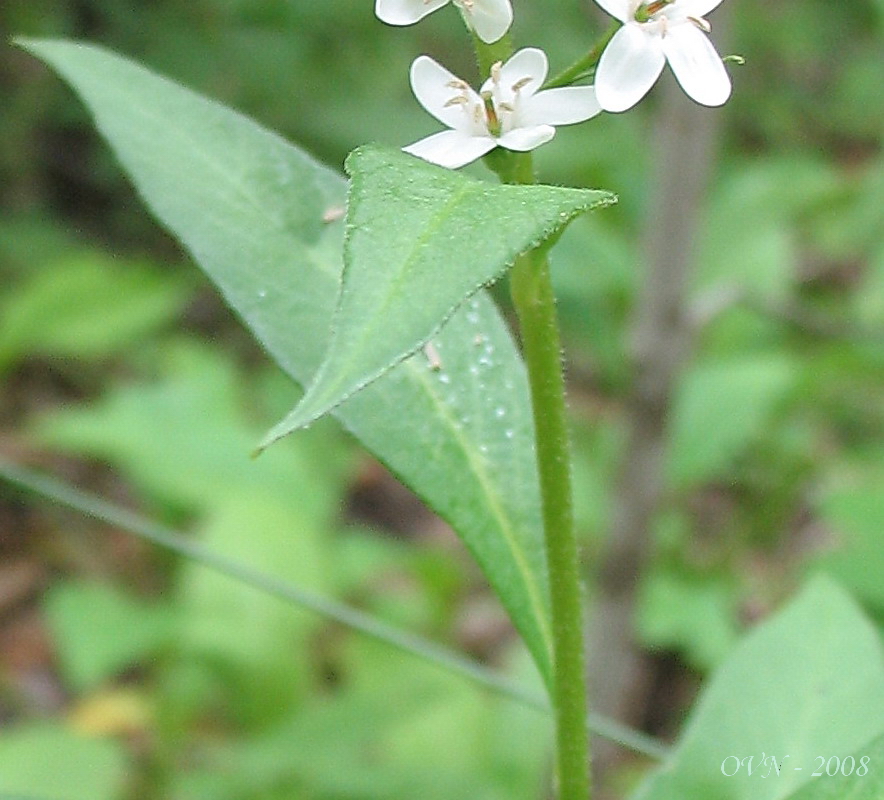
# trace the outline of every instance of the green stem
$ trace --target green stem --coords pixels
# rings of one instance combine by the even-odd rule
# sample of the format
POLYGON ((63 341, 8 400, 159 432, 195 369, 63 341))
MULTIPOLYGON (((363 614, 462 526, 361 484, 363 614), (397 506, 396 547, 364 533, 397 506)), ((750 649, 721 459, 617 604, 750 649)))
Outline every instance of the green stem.
POLYGON ((596 65, 600 59, 603 51, 621 25, 618 21, 614 21, 606 31, 587 53, 570 66, 557 75, 550 79, 544 84, 543 89, 555 88, 570 85, 580 78, 586 76, 596 65))
MULTIPOLYGON (((212 552, 182 534, 159 526, 115 505, 49 477, 18 466, 0 457, 0 479, 108 524, 113 528, 123 529, 145 540, 183 556, 255 588, 307 609, 426 661, 472 680, 485 689, 546 713, 551 710, 547 699, 460 655, 413 634, 393 628, 355 609, 312 594, 212 552)), ((590 715, 588 724, 589 730, 649 758, 662 760, 668 757, 668 749, 652 738, 608 718, 590 715)))
POLYGON ((511 292, 520 323, 524 357, 528 370, 536 435, 536 447, 550 584, 554 650, 553 693, 556 727, 559 800, 587 800, 590 795, 588 765, 589 744, 586 729, 587 704, 586 700, 582 602, 578 551, 573 521, 569 449, 559 331, 548 262, 545 256, 534 250, 518 260, 511 274, 511 292))
MULTIPOLYGON (((543 249, 537 249, 519 257, 510 276, 511 295, 519 318, 523 350, 531 392, 545 539, 550 583, 553 642, 553 703, 556 726, 557 771, 560 800, 587 800, 590 796, 582 597, 579 558, 573 515, 570 454, 561 353, 561 342, 548 260, 543 249)), ((533 169, 530 154, 510 154, 510 170, 498 173, 511 182, 533 182, 533 169)))
POLYGON ((498 62, 505 62, 513 53, 513 46, 509 34, 504 35, 501 39, 493 43, 485 43, 481 41, 472 29, 470 29, 473 40, 479 74, 480 82, 486 80, 490 75, 492 65, 498 62))
MULTIPOLYGON (((510 287, 522 334, 522 347, 530 384, 546 552, 549 573, 553 645, 552 704, 555 724, 558 800, 590 800, 588 715, 585 676, 582 602, 579 558, 573 516, 571 480, 571 458, 568 436, 559 328, 545 247, 523 254, 516 262, 510 275, 510 287)), ((533 162, 530 153, 517 153, 498 148, 486 157, 486 163, 504 183, 535 184, 533 162)), ((513 50, 508 37, 490 46, 473 35, 474 45, 481 75, 488 75, 493 62, 505 60, 513 50)))

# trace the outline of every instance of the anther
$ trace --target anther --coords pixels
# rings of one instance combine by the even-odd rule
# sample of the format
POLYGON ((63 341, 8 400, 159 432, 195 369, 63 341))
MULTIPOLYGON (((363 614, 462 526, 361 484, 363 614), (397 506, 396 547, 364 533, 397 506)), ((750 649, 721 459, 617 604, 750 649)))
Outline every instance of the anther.
POLYGON ((329 224, 341 219, 346 215, 346 208, 343 206, 331 206, 324 211, 322 217, 322 223, 329 224))
POLYGON ((432 341, 428 341, 423 347, 423 351, 428 363, 430 370, 439 372, 442 368, 442 362, 438 352, 432 341))
POLYGON ((514 93, 519 91, 531 82, 533 78, 525 76, 512 85, 511 89, 514 93))
POLYGON ((686 18, 698 28, 708 34, 711 32, 711 25, 706 19, 698 17, 693 17, 689 16, 686 18))
POLYGON ((451 98, 445 103, 443 107, 451 107, 456 105, 460 105, 462 106, 468 104, 469 102, 468 98, 462 95, 458 95, 451 98))
POLYGON ((498 61, 491 65, 490 72, 491 80, 495 85, 499 84, 502 65, 502 61, 498 61))

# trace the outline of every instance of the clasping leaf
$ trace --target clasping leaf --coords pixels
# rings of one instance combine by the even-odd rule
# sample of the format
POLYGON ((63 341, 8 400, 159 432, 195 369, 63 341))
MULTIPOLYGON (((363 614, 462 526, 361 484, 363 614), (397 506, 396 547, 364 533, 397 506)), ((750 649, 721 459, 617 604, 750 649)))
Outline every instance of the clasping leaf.
POLYGON ((351 177, 344 256, 344 273, 330 341, 323 363, 299 405, 266 435, 261 448, 325 414, 425 345, 464 300, 500 277, 522 252, 535 248, 560 231, 579 213, 615 202, 614 196, 604 191, 546 186, 493 185, 429 164, 401 152, 370 145, 352 152, 345 166, 351 177))

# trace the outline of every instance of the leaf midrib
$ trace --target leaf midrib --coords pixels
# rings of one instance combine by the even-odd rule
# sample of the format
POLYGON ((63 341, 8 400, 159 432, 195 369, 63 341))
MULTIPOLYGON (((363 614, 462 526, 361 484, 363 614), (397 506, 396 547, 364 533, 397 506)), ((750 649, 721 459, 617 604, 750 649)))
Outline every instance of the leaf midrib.
POLYGON ((527 590, 530 606, 534 614, 538 629, 546 647, 548 658, 552 656, 552 635, 542 598, 544 593, 534 578, 527 558, 514 533, 514 526, 500 504, 497 494, 492 488, 493 484, 485 466, 485 461, 475 448, 469 446, 469 442, 455 424, 449 408, 427 378, 426 372, 422 370, 412 361, 407 361, 406 366, 431 399, 434 405, 445 420, 466 456, 471 469, 483 494, 488 500, 487 506, 495 520, 512 555, 514 562, 527 590))

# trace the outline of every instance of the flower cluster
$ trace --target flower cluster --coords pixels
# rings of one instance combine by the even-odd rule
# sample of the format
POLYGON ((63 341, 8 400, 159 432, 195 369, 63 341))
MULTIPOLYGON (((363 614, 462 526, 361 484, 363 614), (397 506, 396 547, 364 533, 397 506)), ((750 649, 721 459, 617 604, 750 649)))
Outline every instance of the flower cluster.
POLYGON ((545 52, 535 48, 526 48, 513 55, 506 63, 493 65, 489 78, 478 93, 428 56, 419 56, 411 66, 411 84, 415 95, 426 111, 451 129, 430 136, 403 149, 432 163, 456 169, 486 154, 498 145, 513 151, 528 151, 552 139, 555 134, 555 126, 582 122, 601 112, 592 87, 568 87, 538 91, 546 79, 548 64, 545 52))
POLYGON ((595 0, 605 11, 623 23, 603 53, 596 72, 596 85, 599 101, 605 111, 619 112, 631 108, 649 91, 668 62, 684 91, 698 103, 709 106, 721 106, 730 96, 731 83, 722 61, 707 36, 710 26, 704 17, 720 4, 722 0, 656 0, 644 3, 633 0, 595 0))
MULTIPOLYGON (((632 107, 652 88, 667 61, 685 92, 698 103, 709 106, 723 105, 731 93, 731 83, 722 61, 708 37, 710 26, 705 18, 722 0, 595 0, 609 14, 623 23, 602 54, 595 73, 595 86, 568 86, 543 90, 548 71, 547 55, 537 48, 523 48, 504 63, 497 61, 479 92, 425 54, 417 58, 411 66, 411 90, 425 110, 449 128, 406 146, 404 150, 427 161, 454 169, 481 157, 498 146, 512 151, 529 151, 553 138, 556 126, 576 123, 590 119, 601 111, 620 112, 632 107)), ((375 12, 382 21, 394 25, 411 25, 452 1, 481 41, 490 44, 504 37, 514 20, 510 0, 376 0, 375 12)))
MULTIPOLYGON (((492 43, 502 38, 510 28, 513 18, 512 8, 509 0, 453 0, 454 4, 460 8, 468 22, 482 41, 492 43)), ((376 14, 382 21, 392 25, 408 25, 413 24, 434 11, 448 4, 450 0, 376 0, 376 14)))

